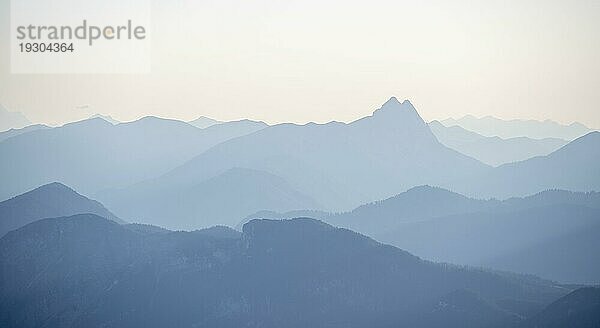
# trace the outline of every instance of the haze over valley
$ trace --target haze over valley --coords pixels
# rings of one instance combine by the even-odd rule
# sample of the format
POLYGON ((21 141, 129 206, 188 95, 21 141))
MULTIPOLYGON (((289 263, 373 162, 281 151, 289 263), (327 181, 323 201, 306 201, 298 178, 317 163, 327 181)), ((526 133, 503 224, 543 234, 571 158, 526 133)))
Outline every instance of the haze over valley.
POLYGON ((128 326, 233 327, 551 327, 556 323, 579 323, 581 327, 595 327, 600 312, 594 310, 600 297, 600 237, 600 133, 578 124, 564 125, 547 121, 505 121, 492 118, 424 121, 412 102, 391 97, 366 117, 347 123, 269 124, 252 120, 222 121, 202 116, 190 122, 148 116, 132 122, 121 122, 101 115, 55 127, 14 122, 0 134, 0 327, 124 327, 128 326))

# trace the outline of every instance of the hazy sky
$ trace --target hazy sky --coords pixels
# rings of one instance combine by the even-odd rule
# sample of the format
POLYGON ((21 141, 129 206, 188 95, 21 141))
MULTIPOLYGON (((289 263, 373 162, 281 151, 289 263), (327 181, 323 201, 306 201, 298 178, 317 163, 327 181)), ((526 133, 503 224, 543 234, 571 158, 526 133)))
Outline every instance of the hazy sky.
POLYGON ((201 1, 183 0, 155 1, 152 8, 152 74, 129 75, 11 75, 8 50, 9 30, 9 0, 0 0, 0 102, 10 109, 22 111, 33 121, 54 124, 83 118, 97 112, 127 121, 149 114, 188 120, 203 115, 221 119, 253 118, 268 122, 349 121, 368 114, 393 95, 410 99, 426 120, 469 115, 514 118, 551 119, 567 123, 578 121, 593 127, 600 127, 600 0, 547 1, 396 1, 378 0, 364 1, 270 0, 248 1, 216 0, 201 1))

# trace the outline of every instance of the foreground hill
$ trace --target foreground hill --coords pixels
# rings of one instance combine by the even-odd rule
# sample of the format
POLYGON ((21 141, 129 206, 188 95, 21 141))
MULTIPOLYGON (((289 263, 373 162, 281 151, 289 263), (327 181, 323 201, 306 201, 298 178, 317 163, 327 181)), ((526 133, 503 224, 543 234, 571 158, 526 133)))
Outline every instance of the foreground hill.
POLYGON ((458 126, 447 127, 436 121, 431 121, 429 126, 436 137, 441 143, 464 154, 477 159, 489 165, 496 166, 503 164, 525 160, 538 156, 546 155, 558 149, 568 143, 565 140, 556 138, 535 139, 524 137, 517 137, 504 139, 499 137, 486 137, 458 126))
POLYGON ((576 328, 591 328, 600 327, 600 288, 587 287, 576 290, 551 304, 540 313, 534 316, 521 326, 525 327, 546 328, 559 328, 563 327, 576 328))
POLYGON ((380 244, 364 236, 310 219, 283 221, 255 220, 245 224, 241 236, 221 229, 195 232, 149 233, 119 225, 93 215, 81 215, 73 217, 41 220, 7 234, 0 241, 0 326, 7 327, 59 326, 64 327, 119 327, 128 326, 161 327, 384 327, 399 326, 422 327, 512 327, 570 291, 536 278, 508 274, 500 274, 427 262, 397 248, 380 244))
POLYGON ((262 129, 266 124, 245 121, 225 123, 205 129, 199 129, 183 122, 152 117, 147 117, 136 121, 114 125, 101 118, 90 119, 56 128, 36 130, 6 139, 0 143, 0 158, 11 159, 6 161, 0 161, 0 199, 6 199, 41 185, 55 181, 60 181, 88 195, 93 195, 100 190, 125 186, 160 175, 190 159, 218 143, 262 129))
POLYGON ((361 206, 350 212, 329 216, 322 219, 332 224, 349 228, 366 234, 380 241, 392 244, 425 258, 454 263, 486 266, 504 270, 530 273, 565 282, 588 283, 600 283, 600 269, 595 251, 600 245, 597 237, 600 233, 600 193, 575 193, 563 191, 548 191, 524 198, 512 198, 504 201, 472 199, 443 189, 424 186, 415 188, 386 200, 361 206))
POLYGON ((35 221, 45 218, 68 216, 77 214, 90 213, 112 220, 119 223, 125 223, 118 218, 99 203, 77 193, 65 185, 58 183, 52 183, 37 188, 33 190, 0 203, 0 237, 9 231, 14 230, 35 221))
MULTIPOLYGON (((144 182, 123 190, 112 192, 110 197, 101 196, 101 200, 118 214, 129 212, 156 212, 155 223, 165 218, 160 208, 173 207, 168 196, 180 190, 187 190, 233 168, 244 168, 268 173, 281 178, 297 191, 315 200, 325 209, 337 211, 354 207, 366 202, 390 196, 401 190, 422 184, 443 184, 487 171, 490 167, 440 144, 409 101, 400 102, 393 97, 371 115, 348 124, 333 122, 326 124, 310 124, 304 125, 282 124, 268 127, 258 132, 225 142, 214 147, 161 177, 144 182)), ((276 203, 259 210, 275 210, 276 203)), ((206 226, 200 220, 197 227, 206 226)), ((255 212, 238 217, 238 221, 242 218, 255 212)), ((202 217, 205 213, 197 213, 202 217)))

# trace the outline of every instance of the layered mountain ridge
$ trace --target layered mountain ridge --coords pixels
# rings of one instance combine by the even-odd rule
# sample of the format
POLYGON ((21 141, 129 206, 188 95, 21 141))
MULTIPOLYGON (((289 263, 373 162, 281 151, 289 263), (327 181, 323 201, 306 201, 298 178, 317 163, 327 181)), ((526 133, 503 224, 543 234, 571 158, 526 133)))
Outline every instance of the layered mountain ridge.
POLYGON ((40 220, 10 233, 0 239, 0 291, 0 323, 6 327, 34 327, 42 324, 68 326, 134 326, 161 327, 167 325, 209 327, 233 326, 268 327, 290 326, 295 327, 387 327, 392 324, 416 327, 462 327, 466 324, 511 326, 523 321, 523 316, 532 306, 539 310, 570 291, 546 281, 524 276, 500 274, 427 262, 399 249, 381 244, 359 234, 310 219, 283 221, 255 220, 245 224, 241 236, 203 231, 154 233, 134 231, 93 215, 86 214, 73 217, 40 220), (476 308, 485 308, 487 315, 482 316, 476 308), (525 303, 527 308, 506 305, 525 303), (441 311, 440 304, 450 304, 441 311))

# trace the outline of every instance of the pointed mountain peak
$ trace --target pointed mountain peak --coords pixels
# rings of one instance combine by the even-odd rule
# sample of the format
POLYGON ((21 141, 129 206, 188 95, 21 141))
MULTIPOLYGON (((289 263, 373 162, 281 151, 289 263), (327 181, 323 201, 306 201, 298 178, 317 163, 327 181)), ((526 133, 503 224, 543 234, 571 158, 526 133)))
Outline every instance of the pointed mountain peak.
POLYGON ((110 115, 95 114, 91 116, 90 119, 99 118, 104 120, 114 125, 121 123, 117 120, 111 117, 110 115))
POLYGON ((74 192, 74 190, 67 186, 59 182, 53 182, 41 186, 31 191, 45 191, 49 190, 56 191, 63 191, 74 192))
POLYGON ((74 122, 67 123, 60 127, 63 128, 79 128, 84 127, 82 128, 101 127, 109 127, 113 126, 112 124, 104 119, 99 117, 94 117, 96 118, 90 118, 74 122))
POLYGON ((414 109, 414 107, 412 103, 409 101, 411 100, 405 99, 402 103, 401 105, 403 106, 410 107, 414 109))
POLYGON ((434 143, 439 145, 439 143, 425 122, 420 116, 415 108, 409 100, 405 100, 401 103, 396 97, 392 97, 382 105, 379 109, 375 110, 371 116, 367 116, 351 123, 352 126, 361 129, 365 129, 371 133, 376 130, 383 138, 391 138, 392 136, 398 140, 418 140, 430 144, 434 143))
POLYGON ((394 96, 391 97, 391 98, 384 103, 382 107, 394 106, 401 105, 401 104, 398 99, 394 96))
POLYGON ((18 199, 29 198, 33 197, 36 198, 40 197, 45 199, 50 195, 57 196, 61 197, 66 195, 83 198, 84 197, 69 187, 59 182, 53 182, 41 186, 14 197, 11 199, 18 199))
POLYGON ((401 103, 396 97, 392 97, 383 104, 380 108, 375 111, 373 115, 374 117, 379 116, 386 119, 408 121, 417 121, 421 123, 425 123, 424 122, 413 105, 409 100, 405 100, 401 103))
POLYGON ((193 121, 207 121, 215 123, 218 123, 222 121, 219 121, 212 118, 205 116, 199 116, 198 118, 193 121))

